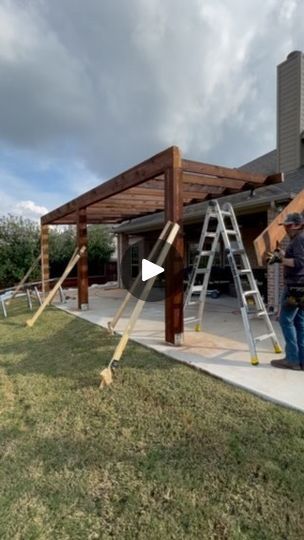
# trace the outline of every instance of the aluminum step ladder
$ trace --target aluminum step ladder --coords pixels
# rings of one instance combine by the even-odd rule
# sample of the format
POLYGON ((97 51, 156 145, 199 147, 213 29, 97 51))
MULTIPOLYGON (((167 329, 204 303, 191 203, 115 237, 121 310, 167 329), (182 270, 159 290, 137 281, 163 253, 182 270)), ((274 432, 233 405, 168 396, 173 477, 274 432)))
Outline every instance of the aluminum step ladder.
POLYGON ((249 347, 252 366, 259 363, 256 347, 257 343, 267 339, 271 339, 275 353, 281 353, 282 351, 259 290, 247 255, 245 250, 237 221, 232 205, 226 202, 221 209, 219 202, 214 200, 209 203, 200 238, 197 254, 194 260, 192 270, 185 295, 184 309, 193 304, 198 304, 198 317, 185 318, 185 322, 196 321, 195 330, 200 332, 209 281, 217 246, 222 238, 226 254, 233 278, 246 336, 249 347), (253 319, 259 319, 264 322, 266 329, 266 334, 254 336, 250 322, 253 319), (199 293, 199 298, 196 302, 193 296, 199 293), (198 279, 203 282, 198 284, 198 279))

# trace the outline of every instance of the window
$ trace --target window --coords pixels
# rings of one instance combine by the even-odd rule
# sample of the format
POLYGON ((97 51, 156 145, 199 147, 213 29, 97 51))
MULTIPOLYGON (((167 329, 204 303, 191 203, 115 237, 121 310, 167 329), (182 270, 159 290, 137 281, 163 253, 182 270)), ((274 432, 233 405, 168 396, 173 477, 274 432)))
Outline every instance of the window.
POLYGON ((139 273, 140 270, 139 265, 139 246, 137 245, 133 245, 135 246, 131 246, 131 276, 132 278, 136 278, 139 273))
MULTIPOLYGON (((188 261, 188 266, 192 266, 196 255, 198 254, 198 243, 191 242, 190 244, 189 242, 188 261)), ((216 252, 214 257, 213 266, 221 266, 221 242, 218 242, 216 246, 216 252)), ((206 239, 204 243, 204 251, 211 249, 212 244, 212 240, 210 240, 206 239)), ((200 266, 204 268, 207 264, 208 260, 209 257, 205 256, 201 257, 200 266)))

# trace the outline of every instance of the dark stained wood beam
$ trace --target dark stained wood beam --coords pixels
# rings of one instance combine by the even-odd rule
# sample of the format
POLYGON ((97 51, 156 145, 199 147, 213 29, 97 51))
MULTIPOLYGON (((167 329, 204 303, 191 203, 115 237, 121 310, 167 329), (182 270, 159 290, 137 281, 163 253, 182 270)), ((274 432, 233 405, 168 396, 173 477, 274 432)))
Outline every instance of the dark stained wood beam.
POLYGON ((49 258, 49 229, 48 225, 42 225, 41 228, 41 269, 42 291, 45 293, 49 292, 49 281, 50 277, 49 258))
POLYGON ((164 199, 164 190, 162 189, 154 189, 148 188, 141 187, 137 188, 133 188, 128 191, 128 195, 132 198, 132 195, 140 195, 145 198, 157 198, 164 199))
POLYGON ((118 200, 115 198, 107 199, 107 200, 90 206, 89 209, 96 208, 117 207, 124 210, 126 204, 130 204, 131 203, 135 205, 139 206, 143 204, 150 205, 150 206, 157 205, 162 205, 162 199, 158 197, 153 199, 154 198, 147 198, 143 196, 134 196, 126 197, 118 200))
MULTIPOLYGON (((132 211, 150 210, 152 211, 155 209, 163 209, 163 205, 162 203, 158 203, 150 204, 146 202, 143 202, 137 205, 134 201, 132 204, 132 211)), ((93 211, 98 211, 102 214, 103 210, 111 210, 111 209, 116 211, 121 210, 121 203, 119 204, 115 203, 117 204, 112 204, 96 207, 90 207, 95 210, 93 211)), ((125 205, 126 204, 131 204, 131 201, 126 201, 125 205)))
MULTIPOLYGON (((115 217, 116 218, 102 218, 98 217, 96 218, 90 218, 88 221, 88 225, 92 225, 113 224, 117 224, 123 222, 125 218, 124 219, 115 217)), ((55 222, 54 225, 72 225, 76 222, 72 221, 66 221, 62 220, 62 221, 55 222)))
POLYGON ((42 217, 42 223, 45 224, 51 223, 57 220, 61 217, 74 211, 78 208, 86 207, 99 201, 110 197, 142 183, 162 173, 170 164, 173 146, 172 147, 131 168, 119 175, 96 187, 56 209, 42 217))
POLYGON ((100 218, 105 217, 112 217, 123 218, 126 216, 130 216, 135 217, 140 214, 147 212, 148 213, 155 210, 154 206, 153 208, 131 209, 126 209, 124 212, 120 212, 116 209, 100 209, 100 211, 88 212, 88 219, 89 221, 91 217, 97 217, 99 216, 100 218))
POLYGON ((181 154, 178 148, 174 148, 172 155, 172 162, 171 167, 166 170, 165 187, 165 221, 170 221, 178 223, 181 228, 174 243, 175 254, 170 254, 166 262, 166 288, 165 311, 165 338, 167 342, 176 345, 180 345, 183 341, 184 322, 183 317, 183 259, 184 255, 183 222, 183 199, 182 166, 181 154), (176 283, 172 292, 172 279, 176 283), (180 255, 177 258, 176 254, 180 255))
POLYGON ((160 197, 156 197, 156 198, 152 196, 147 197, 143 195, 136 195, 132 194, 132 198, 127 192, 124 196, 120 196, 118 197, 116 196, 106 200, 99 203, 96 203, 87 208, 97 207, 101 207, 104 205, 110 205, 113 203, 122 205, 126 203, 130 203, 131 200, 139 205, 141 202, 145 202, 151 204, 159 204, 161 199, 160 197))
POLYGON ((246 183, 249 183, 257 186, 274 183, 279 183, 283 181, 284 177, 283 173, 269 175, 255 174, 243 171, 243 170, 228 168, 184 159, 182 162, 182 167, 184 172, 215 176, 222 178, 226 178, 240 180, 246 183))
MULTIPOLYGON (((42 225, 54 223, 77 223, 77 210, 87 207, 87 216, 88 222, 92 223, 96 220, 101 223, 106 220, 116 222, 157 211, 165 207, 165 189, 167 189, 168 170, 172 165, 176 152, 180 154, 178 147, 171 147, 147 160, 76 198, 42 217, 41 221, 42 225)), ((181 160, 179 168, 183 185, 182 196, 184 206, 194 201, 201 201, 222 195, 260 186, 271 183, 277 183, 283 181, 283 174, 277 174, 269 176, 254 174, 236 169, 232 169, 189 160, 181 160)))
POLYGON ((225 188, 221 187, 195 186, 189 186, 186 190, 184 185, 183 187, 183 195, 186 196, 193 196, 193 194, 198 195, 207 195, 205 194, 213 195, 217 196, 221 194, 225 191, 225 188))
POLYGON ((80 208, 77 213, 77 244, 79 249, 85 246, 86 250, 82 254, 78 262, 78 307, 80 310, 84 310, 88 309, 88 252, 87 229, 87 213, 85 208, 80 208))
POLYGON ((97 207, 93 206, 88 208, 88 215, 94 213, 98 213, 102 214, 102 212, 107 213, 112 212, 113 214, 122 215, 131 211, 135 214, 138 209, 151 208, 153 209, 157 206, 161 208, 163 207, 162 203, 151 204, 147 203, 139 204, 132 205, 130 200, 122 204, 116 204, 105 206, 101 206, 97 207))
POLYGON ((213 177, 204 175, 198 175, 183 173, 183 180, 184 184, 208 186, 217 187, 223 187, 233 189, 240 190, 244 187, 246 183, 244 181, 233 179, 217 177, 213 177))

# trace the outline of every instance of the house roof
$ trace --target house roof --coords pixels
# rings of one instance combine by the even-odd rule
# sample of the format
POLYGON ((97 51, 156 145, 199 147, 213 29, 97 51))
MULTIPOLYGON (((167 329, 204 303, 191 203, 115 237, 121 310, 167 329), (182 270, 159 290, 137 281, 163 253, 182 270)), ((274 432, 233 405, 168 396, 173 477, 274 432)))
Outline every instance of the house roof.
MULTIPOLYGON (((293 198, 293 196, 304 188, 304 166, 296 170, 285 175, 285 179, 283 183, 264 186, 253 190, 242 191, 235 194, 219 197, 222 202, 230 202, 234 207, 237 213, 244 213, 265 208, 273 201, 284 202, 293 198)), ((134 234, 160 228, 163 224, 164 218, 163 212, 159 212, 153 215, 146 216, 128 221, 115 228, 115 232, 124 232, 134 234)), ((238 168, 239 171, 244 171, 255 174, 263 174, 270 175, 275 174, 277 167, 277 151, 273 150, 245 164, 238 168)), ((188 224, 200 222, 208 206, 208 201, 190 205, 184 209, 184 224, 188 224)))

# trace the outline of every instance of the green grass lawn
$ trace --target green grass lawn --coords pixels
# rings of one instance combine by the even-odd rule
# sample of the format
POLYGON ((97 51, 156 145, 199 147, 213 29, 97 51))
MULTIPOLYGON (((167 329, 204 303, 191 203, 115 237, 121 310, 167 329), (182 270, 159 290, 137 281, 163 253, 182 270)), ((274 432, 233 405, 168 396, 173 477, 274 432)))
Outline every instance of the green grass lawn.
POLYGON ((304 415, 271 404, 133 343, 129 344, 113 385, 102 391, 98 390, 99 372, 108 362, 117 339, 98 327, 54 309, 49 309, 31 330, 23 325, 28 315, 21 302, 10 308, 10 318, 0 321, 0 540, 23 539, 177 539, 303 539, 304 532, 304 415))

